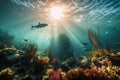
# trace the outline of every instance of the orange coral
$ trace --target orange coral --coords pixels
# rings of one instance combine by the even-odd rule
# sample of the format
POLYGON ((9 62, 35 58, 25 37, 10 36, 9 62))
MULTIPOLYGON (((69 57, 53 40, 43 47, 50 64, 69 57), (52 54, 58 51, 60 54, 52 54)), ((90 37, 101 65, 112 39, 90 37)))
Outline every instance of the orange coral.
POLYGON ((41 58, 40 60, 42 64, 45 64, 49 62, 49 58, 47 57, 43 57, 45 58, 41 58))

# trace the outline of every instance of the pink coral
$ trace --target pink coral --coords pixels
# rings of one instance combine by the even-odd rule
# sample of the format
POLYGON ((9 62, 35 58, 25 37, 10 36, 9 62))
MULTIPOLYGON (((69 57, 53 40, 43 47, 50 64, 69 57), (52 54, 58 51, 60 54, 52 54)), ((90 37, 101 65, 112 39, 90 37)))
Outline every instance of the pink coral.
POLYGON ((52 72, 54 73, 50 76, 49 80, 61 80, 62 75, 61 77, 61 75, 62 69, 58 69, 58 71, 56 72, 52 72))
POLYGON ((94 69, 86 69, 84 72, 84 73, 86 77, 87 78, 93 80, 110 80, 105 76, 104 72, 103 74, 101 70, 100 72, 97 68, 92 68, 94 69))

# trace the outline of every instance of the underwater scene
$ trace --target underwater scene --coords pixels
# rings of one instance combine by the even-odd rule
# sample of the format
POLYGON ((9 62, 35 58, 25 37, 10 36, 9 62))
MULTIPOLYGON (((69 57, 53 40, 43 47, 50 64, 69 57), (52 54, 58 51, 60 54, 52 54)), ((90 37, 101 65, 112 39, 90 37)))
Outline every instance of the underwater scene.
POLYGON ((0 80, 120 80, 120 0, 0 0, 0 80))

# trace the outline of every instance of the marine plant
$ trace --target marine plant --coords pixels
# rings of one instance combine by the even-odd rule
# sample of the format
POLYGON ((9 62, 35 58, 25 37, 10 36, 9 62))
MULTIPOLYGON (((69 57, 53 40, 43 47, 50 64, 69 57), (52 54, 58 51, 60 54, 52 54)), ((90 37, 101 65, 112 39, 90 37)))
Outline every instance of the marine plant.
POLYGON ((99 28, 97 28, 98 30, 98 35, 93 29, 89 28, 88 31, 88 38, 91 43, 93 46, 93 47, 97 49, 97 48, 101 48, 102 46, 102 44, 100 40, 100 32, 99 28))
POLYGON ((37 46, 34 44, 31 44, 27 45, 24 51, 25 51, 25 55, 24 53, 22 60, 23 59, 25 63, 28 63, 34 59, 37 51, 37 46))
POLYGON ((31 55, 32 56, 34 56, 35 55, 37 50, 37 46, 34 44, 30 44, 27 46, 26 53, 27 53, 31 55))

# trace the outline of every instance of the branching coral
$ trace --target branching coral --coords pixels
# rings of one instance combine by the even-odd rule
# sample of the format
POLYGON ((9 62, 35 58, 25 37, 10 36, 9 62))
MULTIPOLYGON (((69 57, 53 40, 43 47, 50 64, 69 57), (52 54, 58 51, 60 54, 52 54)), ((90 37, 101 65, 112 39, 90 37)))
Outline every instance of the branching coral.
POLYGON ((100 57, 105 56, 105 55, 102 50, 103 49, 95 49, 97 50, 93 50, 89 52, 90 56, 93 57, 100 57))
POLYGON ((93 50, 89 52, 91 57, 91 63, 92 61, 91 66, 92 67, 103 65, 107 65, 105 66, 110 65, 113 63, 109 60, 110 54, 108 57, 107 54, 101 49, 95 49, 97 50, 93 50))
POLYGON ((105 67, 107 66, 103 66, 100 68, 98 69, 103 72, 109 79, 110 77, 110 80, 120 80, 120 67, 118 66, 111 66, 105 67))
POLYGON ((100 64, 100 65, 104 65, 108 66, 109 65, 113 65, 111 64, 119 66, 120 64, 119 65, 120 57, 119 55, 114 53, 114 51, 112 54, 110 50, 109 52, 105 49, 96 49, 98 50, 93 50, 89 52, 91 57, 92 67, 97 66, 100 64))

